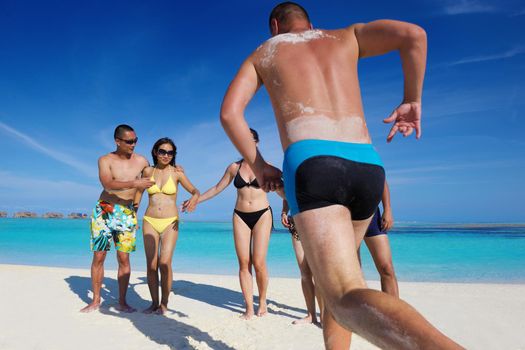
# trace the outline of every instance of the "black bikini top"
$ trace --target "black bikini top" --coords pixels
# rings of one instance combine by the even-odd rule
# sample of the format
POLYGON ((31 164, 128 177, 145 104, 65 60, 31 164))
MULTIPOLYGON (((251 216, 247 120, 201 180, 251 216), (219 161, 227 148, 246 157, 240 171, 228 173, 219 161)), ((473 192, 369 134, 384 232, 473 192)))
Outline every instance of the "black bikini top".
POLYGON ((256 178, 253 181, 247 182, 242 178, 239 172, 242 165, 243 160, 241 160, 240 163, 237 173, 234 179, 234 186, 238 189, 245 187, 249 187, 260 188, 256 178))

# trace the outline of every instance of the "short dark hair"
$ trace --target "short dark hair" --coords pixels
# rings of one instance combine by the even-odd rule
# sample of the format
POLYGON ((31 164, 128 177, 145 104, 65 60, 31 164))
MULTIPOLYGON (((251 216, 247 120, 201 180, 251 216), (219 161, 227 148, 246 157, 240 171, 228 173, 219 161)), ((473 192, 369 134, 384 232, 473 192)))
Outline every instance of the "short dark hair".
POLYGON ((116 127, 114 133, 114 138, 117 139, 121 138, 125 132, 134 132, 134 129, 130 126, 125 124, 121 124, 116 127))
POLYGON ((259 136, 256 130, 255 130, 251 128, 250 127, 250 131, 252 134, 253 138, 255 142, 259 142, 259 136))
POLYGON ((269 20, 270 32, 271 30, 271 24, 273 19, 276 19, 278 23, 280 23, 286 26, 291 19, 306 19, 310 24, 310 19, 308 14, 306 10, 300 5, 296 3, 287 1, 279 4, 273 8, 270 14, 269 20))
POLYGON ((156 166, 158 162, 157 157, 157 152, 161 145, 166 144, 170 144, 174 150, 174 154, 171 160, 170 165, 175 166, 175 160, 177 152, 177 148, 173 141, 169 138, 167 136, 156 141, 152 149, 151 153, 154 165, 155 166, 156 166))

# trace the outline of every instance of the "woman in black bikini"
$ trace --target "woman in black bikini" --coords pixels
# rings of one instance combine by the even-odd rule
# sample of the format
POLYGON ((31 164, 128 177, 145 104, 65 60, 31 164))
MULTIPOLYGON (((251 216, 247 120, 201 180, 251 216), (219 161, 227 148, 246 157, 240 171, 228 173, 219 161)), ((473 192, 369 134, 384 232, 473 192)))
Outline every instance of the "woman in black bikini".
MULTIPOLYGON (((266 262, 267 252, 272 225, 272 214, 266 194, 259 186, 252 170, 249 165, 240 160, 229 165, 220 181, 199 197, 199 203, 212 198, 224 190, 232 181, 237 189, 237 198, 233 216, 233 228, 235 247, 239 265, 239 276, 241 289, 246 303, 246 311, 241 317, 248 320, 254 315, 253 296, 253 285, 252 264, 254 268, 259 294, 259 307, 256 316, 262 316, 267 313, 266 296, 268 281, 268 272, 266 262)), ((255 142, 259 142, 258 133, 250 128, 255 142)))

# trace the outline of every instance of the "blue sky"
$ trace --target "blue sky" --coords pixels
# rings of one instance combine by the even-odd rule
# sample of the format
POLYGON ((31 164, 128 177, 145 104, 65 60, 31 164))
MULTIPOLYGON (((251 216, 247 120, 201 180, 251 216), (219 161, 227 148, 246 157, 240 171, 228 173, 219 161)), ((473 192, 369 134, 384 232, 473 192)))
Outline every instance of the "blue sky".
MULTIPOLYGON (((96 166, 98 156, 114 150, 112 131, 120 122, 132 125, 139 135, 138 153, 148 155, 155 140, 166 135, 173 138, 179 149, 178 162, 183 165, 191 181, 203 191, 217 182, 229 163, 240 158, 219 125, 219 107, 226 88, 242 61, 262 42, 268 38, 267 15, 277 2, 261 1, 181 2, 177 1, 91 1, 87 2, 0 0, 0 104, 0 209, 12 213, 19 210, 50 211, 90 211, 100 192, 96 166)), ((395 219, 399 221, 465 222, 525 222, 525 210, 521 201, 525 196, 525 142, 523 138, 525 98, 525 5, 518 0, 490 1, 329 1, 303 1, 315 27, 331 29, 382 18, 398 19, 416 23, 427 29, 429 43, 428 62, 423 101, 423 136, 421 140, 397 138, 388 146, 385 141, 389 127, 381 122, 400 101, 403 87, 399 56, 395 53, 360 61, 360 75, 366 116, 373 140, 384 161, 390 185, 395 219)), ((269 100, 262 89, 249 106, 247 116, 250 125, 260 132, 262 154, 274 164, 282 164, 282 154, 269 100)), ((197 212, 182 218, 186 220, 229 220, 234 204, 235 192, 232 186, 219 197, 200 206, 197 212)), ((278 213, 281 201, 272 193, 271 202, 278 213)), ((181 200, 188 197, 181 191, 181 200)))

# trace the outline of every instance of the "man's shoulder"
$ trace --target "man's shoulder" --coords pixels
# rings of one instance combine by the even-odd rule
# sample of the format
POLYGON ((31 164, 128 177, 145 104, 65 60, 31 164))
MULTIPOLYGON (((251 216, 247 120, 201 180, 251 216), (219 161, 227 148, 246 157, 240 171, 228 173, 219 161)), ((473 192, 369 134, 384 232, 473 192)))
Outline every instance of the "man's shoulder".
POLYGON ((99 157, 99 162, 106 162, 111 160, 114 156, 113 152, 112 152, 105 154, 99 157))
POLYGON ((143 156, 139 154, 135 153, 133 153, 132 158, 132 160, 139 162, 145 162, 148 166, 149 164, 149 163, 147 159, 143 156))
POLYGON ((356 23, 344 28, 336 29, 327 29, 317 28, 299 33, 285 33, 274 36, 261 43, 256 49, 247 59, 255 58, 262 53, 263 55, 267 54, 267 51, 275 49, 275 46, 281 43, 296 43, 309 41, 315 39, 341 39, 346 38, 349 36, 355 35, 354 30, 361 23, 356 23))

